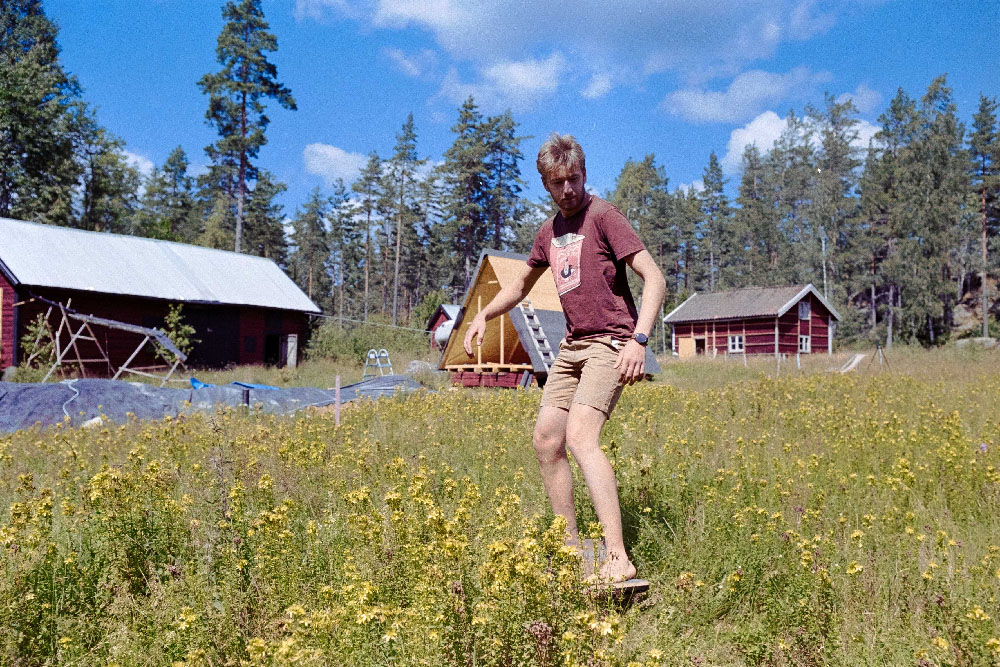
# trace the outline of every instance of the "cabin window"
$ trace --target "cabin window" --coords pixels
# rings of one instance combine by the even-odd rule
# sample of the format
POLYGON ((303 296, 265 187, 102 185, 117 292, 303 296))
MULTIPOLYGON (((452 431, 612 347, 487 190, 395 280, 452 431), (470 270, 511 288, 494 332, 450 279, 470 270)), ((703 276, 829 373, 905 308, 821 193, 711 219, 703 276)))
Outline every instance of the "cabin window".
POLYGON ((799 335, 799 344, 798 349, 800 353, 810 353, 810 335, 799 335))
POLYGON ((798 318, 801 320, 809 320, 811 311, 809 301, 803 301, 798 304, 798 318))
POLYGON ((728 335, 728 351, 731 353, 739 353, 744 351, 744 335, 728 335))

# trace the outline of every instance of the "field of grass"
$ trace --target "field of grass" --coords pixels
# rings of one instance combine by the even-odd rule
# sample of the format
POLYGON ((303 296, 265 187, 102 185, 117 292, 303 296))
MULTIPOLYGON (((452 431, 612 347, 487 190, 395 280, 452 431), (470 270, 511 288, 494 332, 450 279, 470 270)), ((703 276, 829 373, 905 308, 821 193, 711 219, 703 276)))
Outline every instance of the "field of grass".
MULTIPOLYGON (((628 388, 602 439, 619 477, 627 545, 642 577, 653 582, 649 596, 626 608, 584 594, 576 554, 562 546, 562 526, 552 521, 529 442, 540 393, 536 390, 465 390, 430 392, 351 406, 338 428, 325 413, 282 418, 240 411, 92 430, 25 431, 0 438, 0 664, 611 665, 998 665, 1000 660, 1000 372, 996 354, 894 350, 886 370, 867 363, 848 376, 826 372, 844 359, 812 358, 800 368, 788 360, 777 378, 775 360, 667 362, 660 380, 628 388)), ((599 534, 582 481, 577 482, 580 525, 599 534)))

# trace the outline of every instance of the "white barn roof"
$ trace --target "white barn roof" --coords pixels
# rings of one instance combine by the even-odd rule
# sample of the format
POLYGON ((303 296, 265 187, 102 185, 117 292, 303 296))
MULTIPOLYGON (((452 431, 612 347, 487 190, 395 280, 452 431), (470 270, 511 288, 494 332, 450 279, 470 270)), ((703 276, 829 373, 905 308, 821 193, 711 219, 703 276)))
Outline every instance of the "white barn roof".
POLYGON ((18 284, 161 299, 178 302, 195 302, 255 306, 318 313, 319 309, 272 260, 238 253, 167 241, 131 236, 94 232, 0 218, 0 267, 18 284))

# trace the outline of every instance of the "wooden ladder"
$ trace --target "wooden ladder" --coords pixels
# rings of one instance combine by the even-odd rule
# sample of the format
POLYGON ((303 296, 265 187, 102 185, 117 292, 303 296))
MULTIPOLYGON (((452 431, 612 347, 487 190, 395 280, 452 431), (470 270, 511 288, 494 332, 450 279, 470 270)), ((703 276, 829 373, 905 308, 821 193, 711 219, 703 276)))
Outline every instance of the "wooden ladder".
POLYGON ((540 355, 545 366, 546 373, 550 370, 552 364, 556 357, 532 305, 529 299, 525 299, 519 305, 521 311, 528 325, 531 332, 532 343, 540 355))

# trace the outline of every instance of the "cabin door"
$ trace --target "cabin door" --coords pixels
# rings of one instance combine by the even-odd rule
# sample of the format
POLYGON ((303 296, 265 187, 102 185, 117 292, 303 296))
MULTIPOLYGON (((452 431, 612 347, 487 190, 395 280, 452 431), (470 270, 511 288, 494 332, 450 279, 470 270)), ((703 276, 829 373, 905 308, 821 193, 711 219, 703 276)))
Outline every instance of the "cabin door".
POLYGON ((698 338, 694 339, 695 353, 697 355, 704 355, 706 350, 706 339, 703 337, 698 338))
POLYGON ((679 358, 687 358, 695 355, 695 340, 691 337, 678 337, 678 354, 679 358))

